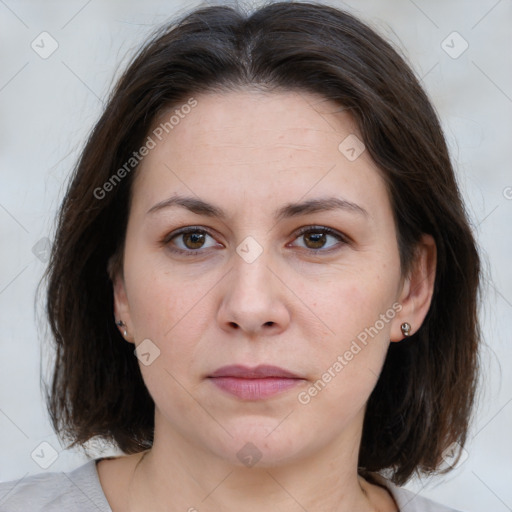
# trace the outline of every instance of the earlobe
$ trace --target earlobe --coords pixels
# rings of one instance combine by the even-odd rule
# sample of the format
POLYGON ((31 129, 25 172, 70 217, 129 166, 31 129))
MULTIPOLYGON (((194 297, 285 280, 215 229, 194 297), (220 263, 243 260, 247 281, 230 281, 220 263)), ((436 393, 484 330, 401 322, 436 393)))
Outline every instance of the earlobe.
POLYGON ((110 262, 109 261, 108 271, 113 287, 114 316, 116 324, 122 336, 129 342, 133 342, 131 323, 130 310, 127 297, 124 279, 121 270, 114 271, 110 262))
POLYGON ((427 234, 423 234, 416 247, 414 260, 409 275, 404 281, 399 301, 402 306, 400 313, 395 317, 391 332, 391 341, 396 342, 401 341, 419 330, 429 310, 434 290, 436 270, 437 253, 435 241, 431 235, 427 234))

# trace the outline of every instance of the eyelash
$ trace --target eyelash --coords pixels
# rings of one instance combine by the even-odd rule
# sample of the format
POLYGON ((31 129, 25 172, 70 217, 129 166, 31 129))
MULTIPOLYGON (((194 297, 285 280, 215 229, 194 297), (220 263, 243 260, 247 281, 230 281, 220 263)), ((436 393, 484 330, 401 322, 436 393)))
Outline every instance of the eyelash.
MULTIPOLYGON (((205 251, 204 249, 186 250, 171 248, 170 243, 173 239, 181 235, 192 233, 196 233, 205 234, 213 238, 213 235, 207 230, 203 228, 194 226, 189 226, 191 227, 182 228, 167 235, 161 242, 162 245, 169 246, 170 250, 175 253, 187 256, 193 256, 201 253, 205 251)), ((349 243, 349 238, 332 229, 325 226, 305 226, 294 234, 294 240, 309 232, 318 234, 319 233, 330 235, 338 239, 341 244, 345 245, 349 243)), ((329 253, 340 248, 332 248, 327 249, 314 249, 304 248, 312 254, 329 253)))

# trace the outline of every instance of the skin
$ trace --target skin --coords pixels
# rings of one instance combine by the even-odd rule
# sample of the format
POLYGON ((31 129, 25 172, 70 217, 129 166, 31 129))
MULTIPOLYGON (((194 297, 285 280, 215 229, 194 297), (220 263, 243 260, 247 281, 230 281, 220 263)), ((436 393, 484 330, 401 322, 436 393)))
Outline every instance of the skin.
MULTIPOLYGON (((392 210, 382 176, 366 150, 352 162, 337 147, 350 134, 360 134, 351 116, 337 105, 316 95, 293 92, 266 93, 245 91, 195 96, 198 104, 143 160, 134 181, 122 270, 113 276, 115 315, 126 323, 127 341, 136 345, 149 338, 161 353, 149 366, 139 363, 144 381, 156 404, 154 446, 141 458, 141 453, 98 462, 99 479, 114 512, 147 510, 198 511, 393 511, 398 509, 389 492, 358 477, 357 460, 366 402, 377 381, 390 342, 403 340, 400 325, 408 321, 414 334, 424 320, 431 301, 435 272, 435 243, 428 234, 422 238, 411 274, 402 277, 392 210), (218 368, 230 364, 272 364, 293 372, 303 378, 294 388, 262 401, 243 400, 220 391, 207 377, 218 368), (350 346, 354 338, 398 302, 401 308, 308 404, 299 403, 298 394, 310 388, 350 346), (360 205, 368 214, 343 209, 310 213, 277 221, 272 212, 285 204, 334 195, 360 205), (226 219, 211 218, 175 205, 147 214, 154 205, 178 194, 196 197, 226 210, 226 219), (249 264, 235 249, 250 235, 264 251, 249 264), (253 467, 245 467, 236 454, 250 441, 262 457, 253 467), (298 235, 299 228, 326 225, 346 237, 347 243, 330 234, 318 242, 318 229, 298 235), (186 235, 165 238, 186 225, 210 231, 200 242, 186 235), (171 249, 200 250, 196 255, 180 255, 171 249)), ((168 111, 154 125, 168 118, 168 111)))

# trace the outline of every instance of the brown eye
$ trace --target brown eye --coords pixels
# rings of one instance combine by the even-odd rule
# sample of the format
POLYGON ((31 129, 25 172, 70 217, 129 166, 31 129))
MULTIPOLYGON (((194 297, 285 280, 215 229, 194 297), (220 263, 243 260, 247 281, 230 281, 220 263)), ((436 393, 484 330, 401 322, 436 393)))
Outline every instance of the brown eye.
POLYGON ((188 232, 190 233, 185 233, 181 235, 185 246, 190 249, 200 249, 205 241, 205 234, 197 232, 188 232))
POLYGON ((344 236, 330 228, 320 226, 320 227, 309 226, 301 230, 298 234, 296 240, 304 240, 303 245, 298 244, 301 247, 315 252, 329 252, 329 250, 336 247, 348 243, 344 236))
POLYGON ((304 241, 305 239, 305 244, 308 248, 313 249, 320 249, 325 245, 327 237, 326 233, 318 233, 310 232, 303 236, 304 241))
POLYGON ((184 228, 167 236, 163 242, 166 245, 174 252, 185 254, 192 255, 202 251, 203 249, 207 249, 215 246, 216 244, 212 236, 205 230, 197 228, 184 228), (209 237, 211 241, 207 246, 208 240, 209 237))

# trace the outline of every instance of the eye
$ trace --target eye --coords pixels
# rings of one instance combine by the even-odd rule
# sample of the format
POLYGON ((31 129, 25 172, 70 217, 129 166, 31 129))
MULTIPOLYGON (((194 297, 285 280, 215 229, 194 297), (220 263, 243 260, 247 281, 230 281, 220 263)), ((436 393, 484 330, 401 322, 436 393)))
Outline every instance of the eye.
POLYGON ((163 244, 169 246, 171 250, 175 252, 189 255, 198 253, 203 249, 207 249, 218 245, 210 234, 206 230, 195 227, 186 227, 170 234, 163 240, 163 244), (208 237, 214 242, 209 245, 205 245, 208 237))
MULTIPOLYGON (((222 246, 218 244, 209 232, 202 228, 190 226, 173 232, 165 237, 162 241, 163 245, 168 246, 171 251, 185 255, 194 255, 200 253, 205 249, 222 246), (206 245, 208 237, 213 241, 206 245)), ((337 246, 349 243, 347 237, 332 229, 324 226, 305 226, 296 235, 296 240, 303 239, 305 243, 299 246, 304 248, 313 252, 328 252, 337 246), (331 244, 328 243, 331 238, 331 244)))
POLYGON ((303 239, 305 243, 301 246, 314 252, 327 252, 341 243, 343 245, 348 243, 347 238, 333 229, 323 226, 306 226, 299 231, 296 240, 303 239), (338 240, 338 243, 332 243, 327 246, 328 239, 333 239, 338 240))

